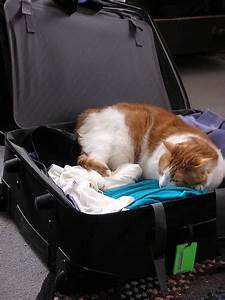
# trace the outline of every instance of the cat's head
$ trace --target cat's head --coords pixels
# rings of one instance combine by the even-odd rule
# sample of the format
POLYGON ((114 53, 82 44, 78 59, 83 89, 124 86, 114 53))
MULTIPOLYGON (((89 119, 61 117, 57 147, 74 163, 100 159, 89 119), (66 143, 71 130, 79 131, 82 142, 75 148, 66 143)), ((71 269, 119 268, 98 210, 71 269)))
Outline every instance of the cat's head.
POLYGON ((202 189, 207 188, 214 188, 221 183, 223 176, 219 174, 218 180, 211 179, 213 171, 217 165, 218 159, 218 154, 215 149, 202 139, 194 138, 188 141, 176 144, 171 143, 166 141, 162 141, 165 147, 166 152, 161 157, 159 163, 159 183, 161 187, 168 185, 184 186, 202 190, 202 189))

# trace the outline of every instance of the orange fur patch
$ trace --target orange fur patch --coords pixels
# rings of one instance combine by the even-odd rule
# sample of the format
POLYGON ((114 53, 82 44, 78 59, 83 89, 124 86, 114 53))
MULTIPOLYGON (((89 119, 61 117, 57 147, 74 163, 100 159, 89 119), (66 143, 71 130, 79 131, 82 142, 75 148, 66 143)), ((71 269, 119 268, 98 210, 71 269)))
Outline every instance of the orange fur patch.
MULTIPOLYGON (((119 103, 112 106, 116 108, 124 114, 127 125, 129 129, 129 133, 134 146, 135 158, 136 163, 140 154, 141 148, 143 142, 143 138, 149 128, 150 128, 149 137, 149 144, 148 144, 150 152, 153 152, 157 146, 159 142, 173 134, 179 134, 190 133, 198 135, 210 142, 210 141, 206 134, 197 128, 195 128, 185 123, 184 121, 174 114, 164 109, 159 107, 146 104, 119 103)), ((76 123, 76 127, 75 132, 82 126, 89 114, 101 111, 105 109, 110 106, 108 106, 98 109, 88 109, 80 114, 76 123)))
POLYGON ((181 134, 190 133, 198 135, 210 142, 210 141, 206 134, 197 128, 195 128, 187 124, 180 118, 174 114, 164 109, 159 107, 146 104, 138 104, 120 103, 114 106, 124 113, 126 122, 129 128, 129 133, 134 145, 136 159, 140 154, 141 147, 143 140, 143 138, 149 128, 150 128, 148 141, 149 140, 148 146, 150 151, 150 153, 154 151, 158 144, 164 139, 174 134, 181 134))

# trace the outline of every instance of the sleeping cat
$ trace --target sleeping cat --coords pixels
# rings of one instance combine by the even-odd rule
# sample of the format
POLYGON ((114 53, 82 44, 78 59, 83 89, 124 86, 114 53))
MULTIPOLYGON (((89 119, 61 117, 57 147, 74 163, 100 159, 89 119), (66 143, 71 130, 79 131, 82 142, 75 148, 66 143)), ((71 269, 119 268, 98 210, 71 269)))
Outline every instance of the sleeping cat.
POLYGON ((142 167, 144 179, 159 179, 159 184, 161 187, 172 184, 190 187, 202 190, 203 188, 212 189, 218 187, 222 182, 224 175, 224 163, 222 155, 220 151, 209 139, 206 134, 196 128, 190 126, 183 121, 177 116, 170 112, 156 106, 136 104, 121 103, 99 109, 89 109, 80 114, 77 124, 76 131, 77 136, 82 149, 82 153, 78 159, 78 164, 87 169, 93 169, 104 175, 110 174, 110 170, 114 170, 121 165, 127 163, 138 163, 142 167))

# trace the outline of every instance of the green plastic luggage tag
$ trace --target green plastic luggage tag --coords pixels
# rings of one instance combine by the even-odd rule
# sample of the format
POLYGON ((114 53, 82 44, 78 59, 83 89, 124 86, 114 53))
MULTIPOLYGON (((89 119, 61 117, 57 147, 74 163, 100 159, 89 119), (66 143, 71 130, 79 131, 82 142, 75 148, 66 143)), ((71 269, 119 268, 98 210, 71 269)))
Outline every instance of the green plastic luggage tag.
POLYGON ((189 246, 186 242, 186 244, 181 244, 176 246, 176 251, 174 264, 173 273, 174 275, 178 273, 181 273, 190 272, 194 270, 194 266, 196 254, 197 246, 197 242, 192 242, 189 246))

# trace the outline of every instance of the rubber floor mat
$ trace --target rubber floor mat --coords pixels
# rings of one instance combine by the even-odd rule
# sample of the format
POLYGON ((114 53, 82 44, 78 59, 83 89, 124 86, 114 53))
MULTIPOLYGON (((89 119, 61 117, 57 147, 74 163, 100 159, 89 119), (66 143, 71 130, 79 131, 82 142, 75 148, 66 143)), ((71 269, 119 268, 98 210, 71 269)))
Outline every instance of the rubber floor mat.
MULTIPOLYGON (((62 295, 55 291, 49 299, 60 300, 124 300, 173 300, 225 300, 225 262, 219 259, 214 260, 208 260, 200 264, 198 262, 195 266, 195 272, 191 273, 180 274, 175 276, 170 276, 168 280, 168 294, 164 297, 160 294, 158 282, 157 278, 148 277, 133 281, 128 282, 121 287, 117 288, 90 294, 81 293, 74 295, 62 295)), ((39 297, 38 300, 46 300, 47 298, 43 298, 39 297)), ((52 287, 48 287, 48 289, 52 289, 52 287)), ((45 289, 47 287, 45 283, 45 289)))

